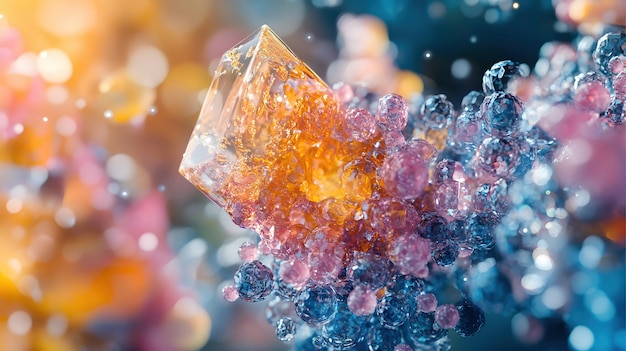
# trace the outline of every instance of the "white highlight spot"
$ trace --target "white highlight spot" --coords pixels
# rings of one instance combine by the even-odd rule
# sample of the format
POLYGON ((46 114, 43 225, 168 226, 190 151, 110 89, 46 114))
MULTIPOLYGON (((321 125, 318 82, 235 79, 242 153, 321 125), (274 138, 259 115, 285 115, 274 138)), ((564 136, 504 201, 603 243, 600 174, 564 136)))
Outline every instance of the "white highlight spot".
POLYGON ((49 49, 41 52, 39 55, 36 63, 38 72, 44 80, 50 83, 64 83, 72 76, 73 70, 71 60, 65 52, 59 49, 49 49))
POLYGON ((146 46, 139 46, 132 51, 128 60, 127 69, 132 79, 137 83, 146 87, 153 88, 159 85, 166 77, 169 69, 169 65, 166 57, 161 50, 152 46, 144 45, 146 46))
POLYGON ((68 326, 68 322, 67 318, 63 315, 59 314, 55 314, 48 319, 46 324, 46 328, 49 333, 54 336, 60 336, 64 334, 67 330, 68 326))
POLYGON ((594 336, 591 330, 584 326, 576 326, 571 332, 569 336, 569 342, 573 349, 580 351, 585 351, 591 349, 595 341, 594 336))
POLYGON ((134 160, 129 156, 125 154, 116 154, 108 159, 106 165, 106 170, 109 175, 114 179, 120 181, 126 181, 131 180, 134 175, 135 175, 136 167, 134 160))
POLYGON ((451 69, 451 73, 454 78, 459 79, 464 79, 468 77, 470 75, 471 71, 471 65, 469 61, 463 58, 462 58, 455 60, 452 64, 451 69))
POLYGON ((20 335, 26 335, 30 330, 32 326, 32 318, 27 312, 23 311, 14 311, 9 317, 7 322, 8 328, 13 334, 20 335))
POLYGON ((150 232, 146 232, 139 237, 138 243, 141 250, 148 252, 154 251, 157 247, 159 242, 157 237, 154 233, 150 232))

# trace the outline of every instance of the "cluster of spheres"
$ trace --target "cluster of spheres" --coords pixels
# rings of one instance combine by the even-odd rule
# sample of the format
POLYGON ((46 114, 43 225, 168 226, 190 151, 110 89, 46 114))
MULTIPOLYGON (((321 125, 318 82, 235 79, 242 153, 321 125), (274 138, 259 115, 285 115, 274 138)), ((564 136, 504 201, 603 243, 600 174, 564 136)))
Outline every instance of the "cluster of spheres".
MULTIPOLYGON (((448 332, 473 337, 487 322, 485 312, 515 314, 515 320, 538 324, 541 318, 559 316, 572 328, 568 344, 575 350, 624 348, 614 337, 624 331, 624 232, 624 186, 626 151, 624 124, 626 89, 626 33, 610 31, 589 46, 546 43, 532 75, 525 66, 508 60, 496 63, 483 76, 482 91, 469 92, 457 109, 443 94, 406 99, 396 94, 378 96, 361 88, 340 84, 330 89, 265 26, 255 35, 224 55, 181 164, 181 173, 231 215, 235 223, 258 232, 260 242, 241 245, 239 256, 244 261, 223 293, 226 300, 267 301, 267 317, 280 340, 293 343, 296 350, 449 350, 448 332), (611 287, 601 287, 600 279, 618 276, 611 287), (592 270, 604 265, 604 277, 592 270), (566 313, 582 303, 576 313, 566 313)), ((530 327, 516 332, 521 339, 537 337, 530 327)))

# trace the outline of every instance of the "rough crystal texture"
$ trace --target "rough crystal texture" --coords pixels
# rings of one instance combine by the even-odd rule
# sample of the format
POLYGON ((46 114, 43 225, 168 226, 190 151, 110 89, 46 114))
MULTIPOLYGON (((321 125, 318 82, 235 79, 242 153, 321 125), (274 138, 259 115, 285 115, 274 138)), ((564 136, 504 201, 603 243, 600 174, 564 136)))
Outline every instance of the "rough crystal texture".
POLYGON ((434 294, 430 293, 427 293, 422 295, 418 296, 417 300, 418 306, 419 311, 424 312, 434 312, 437 306, 437 300, 434 294))
POLYGON ((273 282, 273 274, 270 269, 259 261, 253 261, 244 264, 239 268, 234 277, 236 287, 239 292, 239 297, 243 300, 253 302, 264 300, 271 293, 273 282))
POLYGON ((297 324, 290 318, 282 318, 277 321, 276 327, 276 334, 279 340, 286 342, 291 341, 296 333, 297 324))
POLYGON ((407 319, 409 311, 409 306, 400 298, 393 294, 388 294, 383 297, 377 309, 377 314, 380 320, 380 323, 386 328, 395 328, 403 324, 407 319))
POLYGON ((456 307, 459 312, 459 319, 454 329, 460 335, 466 337, 475 335, 485 324, 485 317, 483 311, 478 307, 466 299, 461 301, 457 302, 456 307))
POLYGON ((315 285, 311 285, 300 291, 295 300, 295 311, 302 320, 308 323, 321 323, 332 319, 337 309, 337 304, 334 290, 331 287, 315 285))
MULTIPOLYGON (((561 265, 582 246, 561 246, 567 232, 590 223, 579 215, 588 202, 602 221, 608 208, 619 199, 624 154, 609 145, 623 145, 626 86, 623 34, 610 34, 599 41, 594 58, 600 72, 591 70, 591 46, 577 59, 572 49, 559 46, 546 58, 550 68, 525 79, 524 67, 508 60, 496 64, 484 75, 484 91, 467 94, 458 110, 442 95, 414 98, 408 103, 399 95, 376 96, 363 88, 338 85, 333 92, 265 26, 256 35, 224 55, 181 166, 181 173, 228 212, 237 225, 255 230, 261 236, 258 245, 244 244, 239 253, 244 262, 222 294, 228 300, 258 301, 269 298, 267 317, 280 340, 293 340, 297 350, 449 350, 448 328, 465 337, 477 334, 485 322, 484 312, 504 313, 531 306, 560 310, 554 303, 544 304, 546 295, 561 284, 550 272, 577 271, 561 265), (453 287, 464 298, 455 305, 438 305, 437 297, 446 302, 453 287), (259 254, 275 257, 270 268, 257 261, 259 254)), ((574 302, 568 294, 559 307, 574 302)), ((607 241, 617 239, 606 233, 607 241)))
POLYGON ((361 286, 357 286, 348 296, 347 303, 348 308, 354 315, 359 316, 367 316, 373 314, 376 308, 377 302, 375 293, 367 288, 361 286))
POLYGON ((438 306, 435 312, 435 320, 440 327, 447 329, 452 328, 458 323, 459 317, 459 313, 457 309, 454 305, 444 304, 445 305, 438 306))
POLYGON ((527 72, 523 71, 519 63, 508 60, 504 60, 493 65, 490 70, 486 71, 483 77, 483 89, 486 94, 491 94, 497 91, 504 91, 507 89, 508 85, 514 78, 527 76, 527 72))
MULTIPOLYGON (((387 241, 389 232, 411 230, 403 220, 395 227, 373 225, 373 232, 360 224, 366 213, 384 213, 381 219, 393 215, 382 209, 395 197, 412 200, 422 195, 428 183, 428 169, 425 163, 437 151, 425 141, 406 142, 400 130, 406 125, 406 102, 397 94, 381 98, 376 116, 364 109, 346 109, 337 95, 308 67, 291 52, 268 27, 264 26, 252 37, 229 51, 223 56, 181 163, 180 172, 192 183, 229 213, 236 224, 257 231, 261 237, 260 248, 280 259, 291 259, 297 255, 306 259, 313 280, 323 284, 333 281, 350 260, 346 246, 352 250, 365 251, 372 246, 371 238, 387 241), (388 157, 392 147, 398 146, 399 151, 388 157), (382 177, 375 171, 385 163, 382 177), (431 149, 433 154, 423 155, 421 151, 431 149), (367 210, 362 206, 367 200, 367 210)), ((397 202, 398 212, 411 214, 416 211, 409 202, 397 202)))
MULTIPOLYGON (((415 231, 418 220, 418 210, 413 202, 423 197, 429 183, 429 163, 438 150, 423 139, 406 141, 401 131, 407 125, 408 105, 400 95, 390 94, 379 99, 376 111, 342 105, 341 91, 335 93, 308 67, 290 51, 268 27, 264 26, 254 35, 226 53, 219 65, 181 164, 180 171, 188 180, 229 213, 236 224, 255 231, 260 234, 259 252, 290 262, 296 259, 308 267, 285 267, 281 273, 283 285, 302 285, 309 279, 319 284, 334 283, 360 252, 375 252, 383 256, 373 262, 361 262, 374 268, 372 275, 357 266, 349 274, 372 290, 382 287, 388 278, 388 256, 392 256, 403 272, 425 276, 430 255, 430 244, 419 239, 407 239, 419 251, 409 252, 393 244, 397 237, 415 231)), ((255 248, 245 246, 241 252, 244 262, 256 259, 255 248)), ((443 118, 448 118, 453 112, 450 105, 443 118)))

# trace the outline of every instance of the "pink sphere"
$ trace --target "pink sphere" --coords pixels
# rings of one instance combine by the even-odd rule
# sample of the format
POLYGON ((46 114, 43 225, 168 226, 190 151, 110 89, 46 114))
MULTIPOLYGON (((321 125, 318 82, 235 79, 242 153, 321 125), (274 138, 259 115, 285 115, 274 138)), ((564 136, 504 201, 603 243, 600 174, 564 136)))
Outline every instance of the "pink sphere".
POLYGON ((354 315, 361 316, 367 316, 373 314, 375 310, 377 305, 377 301, 376 294, 372 291, 366 288, 361 286, 357 286, 348 296, 347 303, 349 309, 354 315))
POLYGON ((422 276, 430 257, 430 248, 431 244, 429 240, 423 238, 418 235, 405 235, 398 238, 391 243, 389 249, 389 258, 396 266, 402 274, 410 274, 416 276, 422 276))
POLYGON ((404 98, 396 94, 388 94, 380 98, 376 114, 376 117, 380 124, 388 131, 399 131, 405 128, 408 121, 408 106, 404 98))
POLYGON ((301 260, 294 260, 282 263, 279 270, 279 274, 285 283, 289 284, 298 285, 306 283, 309 278, 309 269, 305 262, 301 260))
POLYGON ((253 244, 249 242, 244 242, 240 247, 238 251, 239 256, 242 261, 247 262, 253 261, 258 259, 259 254, 258 253, 257 247, 253 244))
POLYGON ((435 311, 435 320, 440 327, 444 329, 447 329, 455 327, 459 320, 459 313, 457 309, 454 305, 449 304, 445 304, 437 307, 435 311))
POLYGON ((222 292, 223 297, 226 301, 231 302, 232 302, 236 301, 239 297, 239 293, 236 287, 235 286, 231 284, 232 285, 227 285, 223 287, 222 292))
POLYGON ((580 86, 576 91, 574 97, 574 101, 577 107, 587 110, 599 113, 607 109, 610 102, 610 93, 601 82, 595 81, 591 81, 580 86))
POLYGON ((424 293, 426 294, 419 295, 417 298, 418 310, 422 312, 432 312, 436 310, 437 306, 437 299, 435 295, 431 293, 424 293))
POLYGON ((379 171, 379 174, 382 179, 385 190, 392 196, 401 199, 413 199, 417 198, 423 194, 428 184, 428 168, 423 160, 415 154, 407 151, 400 151, 387 157, 379 171))

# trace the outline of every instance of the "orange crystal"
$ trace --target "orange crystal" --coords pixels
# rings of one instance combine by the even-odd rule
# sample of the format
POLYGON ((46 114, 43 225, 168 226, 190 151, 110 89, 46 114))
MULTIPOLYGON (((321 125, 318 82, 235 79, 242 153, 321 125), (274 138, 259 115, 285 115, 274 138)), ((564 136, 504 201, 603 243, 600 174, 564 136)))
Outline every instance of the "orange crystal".
POLYGON ((359 142, 347 142, 341 131, 343 108, 331 89, 276 36, 269 27, 263 26, 251 37, 224 54, 206 98, 180 167, 180 173, 219 205, 231 213, 238 224, 259 229, 255 224, 269 218, 261 218, 266 211, 274 223, 280 218, 288 220, 293 203, 300 201, 316 204, 323 202, 331 214, 344 218, 354 212, 354 204, 348 200, 362 200, 369 197, 375 174, 350 165, 344 175, 344 166, 371 147, 359 142))

